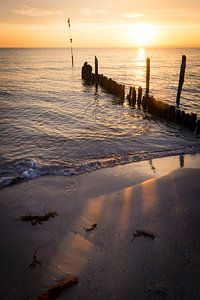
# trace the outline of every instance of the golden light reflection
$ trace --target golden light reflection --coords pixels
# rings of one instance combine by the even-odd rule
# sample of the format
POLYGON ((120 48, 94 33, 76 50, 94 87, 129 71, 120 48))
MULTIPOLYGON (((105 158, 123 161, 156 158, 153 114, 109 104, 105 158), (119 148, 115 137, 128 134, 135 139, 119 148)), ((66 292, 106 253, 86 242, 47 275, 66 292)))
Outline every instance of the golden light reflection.
POLYGON ((53 272, 58 274, 63 273, 69 273, 75 275, 79 274, 84 267, 88 260, 92 252, 93 248, 93 244, 88 240, 87 236, 84 236, 84 227, 90 227, 92 222, 97 222, 101 216, 102 209, 104 204, 104 196, 100 196, 100 197, 89 199, 87 204, 83 212, 74 224, 74 228, 79 228, 81 233, 76 232, 67 234, 59 246, 55 255, 53 258, 52 265, 53 272), (58 265, 60 267, 58 270, 58 265))
POLYGON ((86 225, 89 220, 93 222, 97 222, 98 218, 99 218, 103 207, 104 201, 104 196, 98 196, 100 197, 90 199, 90 200, 87 205, 83 214, 82 213, 81 222, 86 222, 86 225))
POLYGON ((93 247, 92 243, 83 236, 80 234, 76 234, 69 244, 69 247, 67 247, 67 251, 65 257, 66 259, 65 264, 67 261, 66 267, 66 271, 71 272, 69 273, 76 274, 80 272, 80 271, 87 261, 90 253, 91 253, 93 247))
POLYGON ((137 55, 137 59, 142 60, 144 60, 146 58, 145 49, 143 47, 139 47, 141 48, 138 48, 137 55))
POLYGON ((128 229, 129 221, 129 217, 131 213, 130 208, 131 200, 133 197, 133 187, 128 187, 123 190, 122 205, 122 206, 119 218, 119 227, 120 231, 124 231, 124 232, 128 229))
POLYGON ((139 47, 136 54, 136 60, 134 64, 133 75, 133 81, 136 77, 137 81, 137 84, 142 86, 143 85, 143 81, 145 77, 145 73, 146 71, 145 67, 146 63, 146 56, 145 49, 143 47, 139 47))
POLYGON ((153 179, 151 179, 146 181, 141 184, 141 191, 142 207, 143 213, 147 213, 150 210, 154 208, 158 200, 158 198, 156 190, 156 181, 153 179))

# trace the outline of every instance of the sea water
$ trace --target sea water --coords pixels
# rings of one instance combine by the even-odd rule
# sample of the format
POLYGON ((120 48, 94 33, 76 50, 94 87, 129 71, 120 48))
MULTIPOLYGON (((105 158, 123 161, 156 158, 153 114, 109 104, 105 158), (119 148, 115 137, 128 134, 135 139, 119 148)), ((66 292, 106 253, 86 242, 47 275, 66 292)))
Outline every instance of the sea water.
POLYGON ((130 85, 141 86, 145 89, 146 56, 151 57, 151 70, 150 93, 158 99, 175 105, 182 54, 187 55, 187 63, 185 79, 181 99, 181 108, 197 113, 200 118, 200 49, 78 49, 74 49, 74 65, 72 69, 70 49, 61 49, 0 49, 0 186, 4 186, 17 181, 44 175, 74 175, 106 167, 130 162, 176 154, 195 153, 200 151, 200 138, 179 125, 160 121, 135 108, 130 108, 126 99, 123 105, 119 103, 117 98, 101 89, 84 83, 81 78, 81 68, 85 60, 94 67, 94 56, 97 56, 99 63, 99 72, 126 86, 127 95, 130 85))

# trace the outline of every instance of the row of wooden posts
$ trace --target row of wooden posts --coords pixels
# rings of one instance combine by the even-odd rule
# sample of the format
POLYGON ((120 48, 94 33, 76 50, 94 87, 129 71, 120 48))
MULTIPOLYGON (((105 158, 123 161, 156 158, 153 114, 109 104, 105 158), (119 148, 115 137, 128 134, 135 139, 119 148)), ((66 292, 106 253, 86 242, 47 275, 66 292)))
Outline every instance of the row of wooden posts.
POLYGON ((138 98, 137 96, 137 92, 135 86, 130 86, 129 93, 127 96, 128 101, 130 106, 133 107, 135 107, 137 102, 137 106, 140 110, 141 107, 142 97, 142 88, 143 87, 139 86, 138 91, 138 98))
POLYGON ((156 100, 153 96, 150 96, 147 94, 143 97, 142 102, 142 106, 143 110, 149 113, 153 116, 179 124, 193 131, 195 131, 196 134, 200 134, 200 120, 197 120, 197 114, 193 113, 188 113, 183 110, 179 109, 179 107, 160 101, 156 100))
MULTIPOLYGON (((184 54, 182 57, 182 62, 180 71, 178 91, 176 101, 176 106, 168 104, 164 102, 156 100, 153 96, 149 96, 150 76, 150 60, 151 59, 147 58, 146 63, 146 89, 145 94, 142 98, 142 87, 140 86, 137 94, 136 88, 133 86, 130 87, 127 97, 130 106, 133 107, 137 106, 140 110, 141 105, 144 111, 149 113, 154 116, 159 118, 180 124, 189 129, 200 135, 200 120, 197 120, 197 114, 193 113, 188 113, 183 110, 179 109, 180 100, 181 92, 184 81, 185 70, 186 64, 186 57, 184 54)), ((98 61, 95 55, 95 73, 92 73, 92 66, 85 62, 82 68, 82 79, 88 84, 96 84, 96 88, 99 84, 103 89, 119 98, 123 102, 125 98, 125 85, 119 84, 115 81, 101 74, 98 74, 98 61)))
POLYGON ((125 85, 120 84, 115 81, 112 79, 107 77, 102 74, 98 74, 98 61, 96 57, 95 58, 95 73, 92 73, 92 66, 85 62, 82 68, 82 79, 84 79, 86 83, 90 84, 94 84, 99 85, 106 91, 114 95, 120 99, 122 102, 125 98, 125 85))

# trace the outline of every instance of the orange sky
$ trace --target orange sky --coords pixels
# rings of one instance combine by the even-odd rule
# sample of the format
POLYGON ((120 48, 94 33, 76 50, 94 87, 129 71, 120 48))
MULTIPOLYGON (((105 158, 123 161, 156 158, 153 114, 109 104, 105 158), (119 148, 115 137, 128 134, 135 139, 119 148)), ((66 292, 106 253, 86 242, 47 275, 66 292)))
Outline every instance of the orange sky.
POLYGON ((91 0, 80 1, 76 0, 59 0, 55 1, 49 0, 7 0, 1 5, 0 20, 0 47, 69 47, 69 31, 67 27, 67 23, 68 15, 71 19, 71 27, 74 47, 126 47, 150 46, 160 47, 200 47, 200 0, 142 0, 138 1, 128 0, 103 0, 99 1, 91 0))

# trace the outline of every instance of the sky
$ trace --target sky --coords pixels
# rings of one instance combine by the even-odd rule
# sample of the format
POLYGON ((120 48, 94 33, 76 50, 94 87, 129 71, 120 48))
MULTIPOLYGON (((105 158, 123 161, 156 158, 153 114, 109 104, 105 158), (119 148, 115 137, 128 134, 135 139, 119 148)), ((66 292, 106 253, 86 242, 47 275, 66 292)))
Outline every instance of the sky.
POLYGON ((133 0, 60 0, 5 0, 1 2, 0 17, 0 47, 70 47, 69 41, 70 35, 67 21, 69 16, 71 24, 71 32, 74 47, 172 47, 200 47, 200 0, 141 0, 137 1, 133 0))

